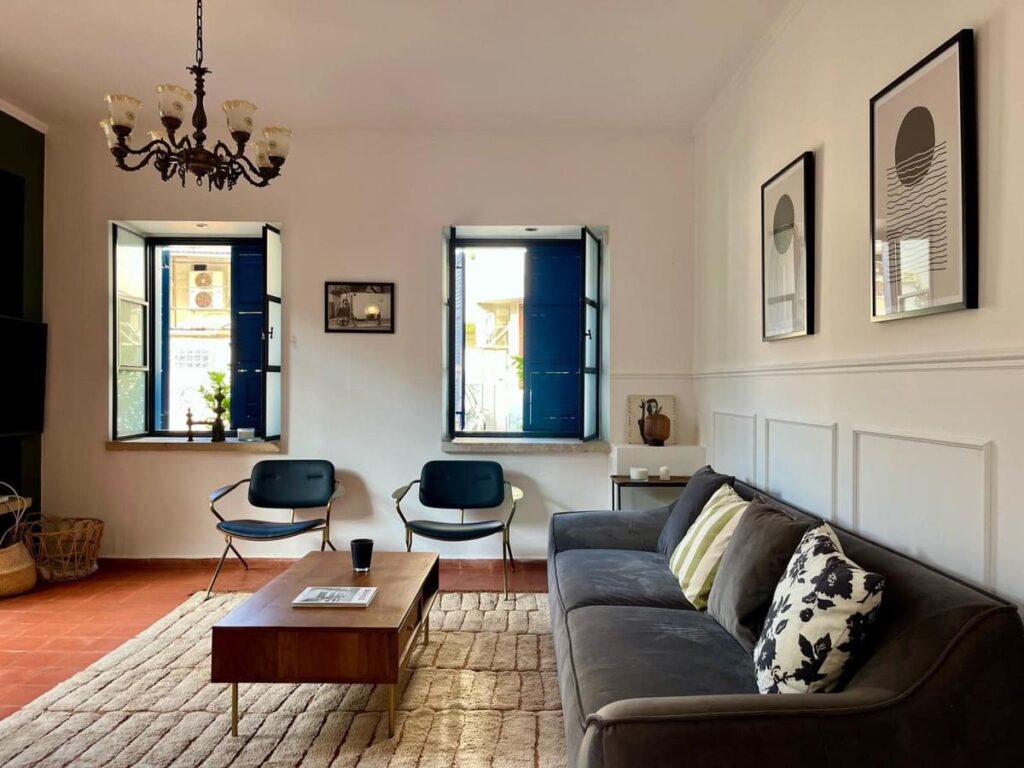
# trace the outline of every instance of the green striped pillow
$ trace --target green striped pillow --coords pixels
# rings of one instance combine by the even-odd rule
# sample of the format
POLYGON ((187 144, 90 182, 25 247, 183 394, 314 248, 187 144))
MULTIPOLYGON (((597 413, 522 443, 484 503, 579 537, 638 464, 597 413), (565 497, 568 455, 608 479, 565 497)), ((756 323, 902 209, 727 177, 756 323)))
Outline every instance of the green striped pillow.
POLYGON ((748 505, 728 484, 723 484, 712 496, 674 551, 670 559, 670 569, 677 578, 684 594, 694 607, 700 610, 706 610, 710 592, 723 555, 734 530, 748 505))

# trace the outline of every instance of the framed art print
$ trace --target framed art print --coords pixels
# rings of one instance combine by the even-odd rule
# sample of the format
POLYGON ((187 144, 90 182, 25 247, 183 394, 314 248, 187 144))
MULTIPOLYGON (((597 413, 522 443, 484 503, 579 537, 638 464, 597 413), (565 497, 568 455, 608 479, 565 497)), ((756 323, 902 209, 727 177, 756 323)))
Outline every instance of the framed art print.
POLYGON ((814 154, 808 150, 761 186, 762 256, 762 338, 768 341, 814 334, 814 154))
POLYGON ((870 100, 871 152, 872 320, 878 321, 978 307, 978 234, 977 157, 974 42, 972 29, 960 32, 870 100))
POLYGON ((339 282, 325 282, 325 332, 372 333, 395 333, 395 283, 339 282))

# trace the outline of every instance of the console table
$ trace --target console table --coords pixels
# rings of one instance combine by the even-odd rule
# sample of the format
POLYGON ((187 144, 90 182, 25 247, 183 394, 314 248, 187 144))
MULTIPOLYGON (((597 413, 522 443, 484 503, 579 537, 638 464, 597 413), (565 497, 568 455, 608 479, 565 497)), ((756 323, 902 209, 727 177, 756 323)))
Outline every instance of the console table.
POLYGON ((657 476, 650 477, 646 480, 634 480, 628 475, 610 475, 612 494, 612 510, 621 510, 621 488, 638 488, 642 487, 665 488, 684 488, 688 482, 691 476, 671 476, 668 480, 657 476))

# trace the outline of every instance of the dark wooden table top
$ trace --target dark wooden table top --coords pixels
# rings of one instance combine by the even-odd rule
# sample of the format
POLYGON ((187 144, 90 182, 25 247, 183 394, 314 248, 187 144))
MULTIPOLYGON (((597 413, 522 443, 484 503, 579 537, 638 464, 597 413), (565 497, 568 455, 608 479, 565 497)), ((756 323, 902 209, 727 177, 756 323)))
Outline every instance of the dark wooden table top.
POLYGON ((311 552, 240 605, 215 625, 215 629, 257 628, 318 629, 350 629, 370 631, 398 631, 411 606, 418 598, 431 571, 437 567, 438 555, 434 553, 412 552, 373 552, 371 571, 367 573, 354 573, 349 552, 311 552), (367 608, 312 607, 294 608, 290 603, 307 587, 329 586, 378 587, 378 592, 367 608))

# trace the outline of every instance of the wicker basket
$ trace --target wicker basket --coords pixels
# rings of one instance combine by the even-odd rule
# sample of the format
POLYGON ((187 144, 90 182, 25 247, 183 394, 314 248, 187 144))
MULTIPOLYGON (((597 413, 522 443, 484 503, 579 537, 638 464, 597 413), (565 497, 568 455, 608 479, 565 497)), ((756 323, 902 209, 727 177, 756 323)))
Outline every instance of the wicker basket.
POLYGON ((98 568, 97 558, 104 525, 103 521, 89 518, 44 518, 41 522, 31 526, 25 536, 25 541, 35 561, 39 575, 44 581, 53 582, 71 581, 93 574, 98 568))
POLYGON ((32 558, 24 544, 19 542, 13 545, 0 550, 0 597, 9 597, 29 591, 36 585, 36 568, 32 558))

